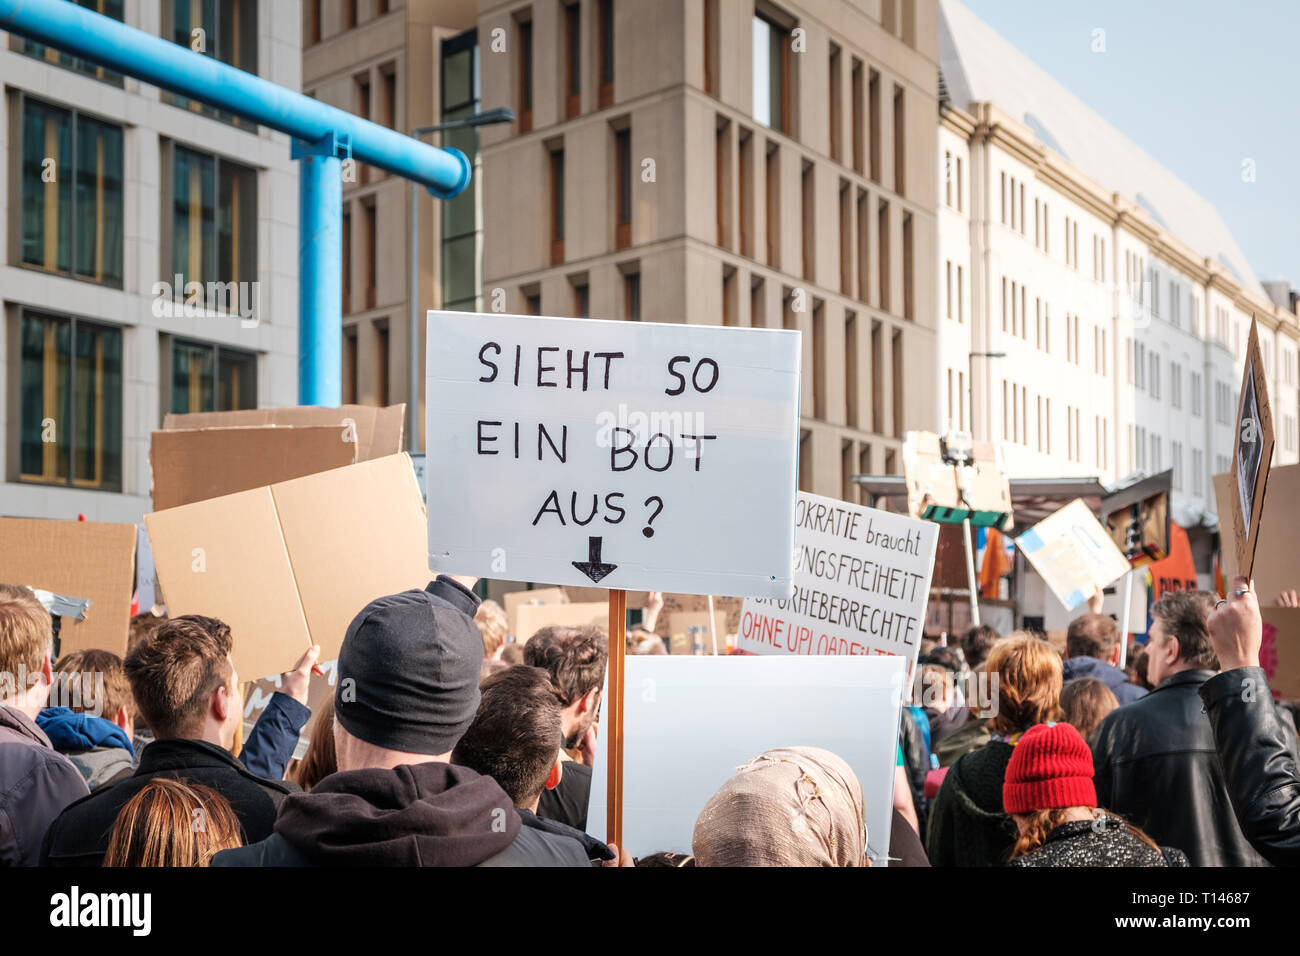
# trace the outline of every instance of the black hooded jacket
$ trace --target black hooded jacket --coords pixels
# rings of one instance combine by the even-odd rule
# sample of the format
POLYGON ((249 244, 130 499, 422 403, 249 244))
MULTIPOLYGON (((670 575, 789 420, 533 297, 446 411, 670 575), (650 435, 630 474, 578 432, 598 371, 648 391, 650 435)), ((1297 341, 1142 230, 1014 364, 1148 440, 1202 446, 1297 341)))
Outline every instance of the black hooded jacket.
POLYGON ((435 867, 498 866, 589 866, 586 851, 576 840, 524 827, 510 799, 494 780, 467 768, 434 761, 392 768, 338 772, 322 780, 311 792, 285 798, 271 836, 261 842, 220 853, 213 859, 213 866, 414 866, 435 867))

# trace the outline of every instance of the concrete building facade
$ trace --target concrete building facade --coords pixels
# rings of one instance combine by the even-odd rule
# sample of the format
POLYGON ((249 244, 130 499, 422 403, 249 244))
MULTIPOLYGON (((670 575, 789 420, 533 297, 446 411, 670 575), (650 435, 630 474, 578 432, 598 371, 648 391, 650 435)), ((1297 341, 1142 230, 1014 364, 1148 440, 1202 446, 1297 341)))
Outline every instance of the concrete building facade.
POLYGON ((1211 475, 1228 471, 1251 317, 1256 318, 1275 419, 1275 465, 1300 462, 1298 371, 1300 329, 1293 298, 1273 302, 1213 207, 1084 105, 955 0, 941 0, 938 54, 944 85, 938 135, 939 363, 941 394, 935 426, 971 429, 977 438, 1001 441, 1012 477, 1093 476, 1109 483, 1138 470, 1153 474, 1172 468, 1174 519, 1193 524, 1216 513, 1211 475))
POLYGON ((482 0, 478 17, 484 107, 511 106, 518 122, 483 132, 484 293, 488 308, 511 313, 800 329, 804 346, 800 487, 822 494, 858 500, 854 473, 900 473, 904 430, 932 425, 939 395, 934 385, 936 313, 936 4, 921 0, 807 0, 778 4, 760 0, 482 0))
MULTIPOLYGON (((303 91, 325 102, 401 132, 451 121, 478 111, 480 57, 474 0, 303 0, 303 91)), ((410 393, 411 183, 399 177, 360 164, 344 167, 342 401, 380 406, 406 402, 410 393)), ((469 190, 450 202, 437 201, 424 189, 417 190, 418 261, 416 346, 423 362, 424 313, 430 307, 478 311, 482 306, 482 262, 481 175, 477 164, 469 190)), ((454 146, 477 158, 476 132, 458 129, 425 140, 439 146, 454 146)), ((423 448, 422 412, 413 448, 423 448)))
MULTIPOLYGON (((0 514, 136 522, 150 507, 149 437, 165 413, 293 404, 296 399, 298 189, 289 139, 10 35, 0 34, 0 388, 0 514)), ((86 0, 81 4, 155 35, 160 35, 292 89, 299 89, 299 4, 262 0, 224 0, 202 5, 184 0, 86 0)))

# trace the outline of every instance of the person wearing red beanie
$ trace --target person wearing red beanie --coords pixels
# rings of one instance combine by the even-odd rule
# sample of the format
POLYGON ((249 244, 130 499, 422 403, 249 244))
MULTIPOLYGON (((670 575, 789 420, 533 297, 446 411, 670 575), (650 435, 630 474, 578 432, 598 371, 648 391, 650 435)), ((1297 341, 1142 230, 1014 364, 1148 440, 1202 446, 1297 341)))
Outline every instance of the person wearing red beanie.
POLYGON ((1008 865, 1020 867, 1059 866, 1188 866, 1187 858, 1180 850, 1158 847, 1149 837, 1119 817, 1097 807, 1092 756, 1087 743, 1073 726, 1065 723, 1035 724, 1020 737, 1007 767, 1003 787, 1003 808, 1015 821, 1019 834, 1008 865))

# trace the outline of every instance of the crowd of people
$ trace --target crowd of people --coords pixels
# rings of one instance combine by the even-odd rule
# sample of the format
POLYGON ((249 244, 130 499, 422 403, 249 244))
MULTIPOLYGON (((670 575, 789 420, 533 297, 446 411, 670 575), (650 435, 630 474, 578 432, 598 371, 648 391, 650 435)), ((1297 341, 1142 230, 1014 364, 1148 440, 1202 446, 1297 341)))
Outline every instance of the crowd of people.
MULTIPOLYGON (((107 650, 80 650, 53 661, 53 619, 29 588, 0 584, 0 745, 0 866, 871 866, 862 784, 844 758, 815 746, 775 746, 744 763, 699 809, 689 845, 637 857, 588 833, 588 813, 608 652, 607 635, 598 627, 547 626, 521 645, 509 639, 504 612, 445 574, 422 589, 376 598, 351 621, 339 652, 334 693, 313 713, 306 703, 320 648, 311 648, 289 672, 245 735, 245 703, 232 652, 240 636, 214 617, 141 615, 133 620, 125 659, 107 650), (309 743, 295 759, 304 729, 309 743)), ((1257 594, 1239 577, 1224 600, 1204 592, 1173 592, 1154 604, 1149 639, 1122 669, 1118 625, 1095 609, 1071 622, 1063 655, 1040 635, 974 627, 952 646, 931 639, 922 644, 913 699, 900 720, 888 858, 890 866, 1219 866, 1288 864, 1300 858, 1300 747, 1292 712, 1275 703, 1259 661, 1262 627, 1257 594)), ((648 631, 629 637, 628 651, 657 653, 648 631)))

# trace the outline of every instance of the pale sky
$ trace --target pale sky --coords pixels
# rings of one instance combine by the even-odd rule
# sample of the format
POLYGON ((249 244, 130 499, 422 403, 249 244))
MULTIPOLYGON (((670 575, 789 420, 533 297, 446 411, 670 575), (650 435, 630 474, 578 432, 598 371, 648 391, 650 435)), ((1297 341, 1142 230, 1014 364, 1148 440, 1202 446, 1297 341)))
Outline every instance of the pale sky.
POLYGON ((1300 3, 1289 0, 1141 0, 1087 0, 961 0, 974 13, 1161 164, 1216 206, 1261 281, 1283 278, 1300 287, 1300 35, 1300 3), (1105 52, 1092 52, 1094 29, 1104 29, 1105 52), (1243 182, 1243 161, 1253 160, 1255 182, 1243 182))

